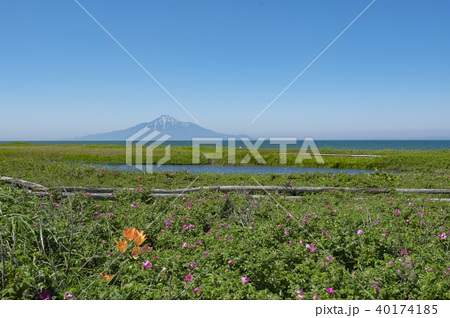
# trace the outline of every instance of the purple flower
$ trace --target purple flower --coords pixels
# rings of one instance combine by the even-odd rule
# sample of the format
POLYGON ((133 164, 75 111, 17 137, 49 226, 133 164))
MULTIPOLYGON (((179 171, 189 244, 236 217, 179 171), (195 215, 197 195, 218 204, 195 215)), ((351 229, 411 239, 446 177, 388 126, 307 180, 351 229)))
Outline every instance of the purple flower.
POLYGON ((319 299, 319 296, 315 294, 313 294, 313 300, 315 300, 319 299))
POLYGON ((386 264, 388 265, 392 265, 393 263, 393 261, 390 261, 386 264))
POLYGON ((230 260, 229 259, 228 264, 233 265, 234 264, 234 260, 230 260))
POLYGON ((404 255, 408 255, 408 251, 406 250, 401 250, 401 254, 404 255))
POLYGON ((115 214, 111 212, 107 214, 112 218, 115 217, 115 214))
POLYGON ((197 287, 193 289, 194 293, 196 293, 200 290, 200 286, 197 287))
POLYGON ((358 235, 362 235, 365 233, 361 230, 357 230, 356 234, 357 233, 358 235))
POLYGON ((144 269, 152 269, 152 263, 148 260, 147 260, 142 264, 144 269))
POLYGON ((35 226, 38 227, 40 226, 40 223, 36 223, 35 226))
POLYGON ((198 263, 193 263, 195 264, 190 264, 190 269, 192 270, 196 268, 197 264, 198 263))
POLYGON ((445 240, 447 237, 445 232, 444 232, 441 234, 437 236, 443 240, 445 240))
POLYGON ((230 242, 232 239, 233 238, 227 238, 227 242, 230 242))
POLYGON ((187 283, 193 279, 194 277, 192 275, 188 274, 184 277, 186 278, 184 279, 186 283, 187 283))
POLYGON ((381 288, 377 285, 373 288, 377 291, 380 291, 381 288))
POLYGON ((307 223, 309 221, 306 219, 302 219, 302 221, 301 219, 302 223, 307 223))
POLYGON ((284 232, 285 235, 289 235, 290 234, 286 229, 284 232))
POLYGON ((385 232, 381 235, 384 236, 389 236, 389 233, 387 232, 385 232))
POLYGON ((38 293, 36 299, 39 300, 51 300, 52 296, 51 292, 45 289, 40 289, 42 290, 38 290, 38 293))
POLYGON ((330 261, 334 258, 332 256, 328 256, 327 259, 329 261, 330 261))
POLYGON ((293 216, 289 213, 287 213, 286 215, 287 217, 291 217, 293 216))
POLYGON ((311 248, 310 251, 310 253, 315 253, 317 249, 318 248, 313 247, 315 248, 311 248))
POLYGON ((98 218, 98 216, 94 216, 93 219, 93 220, 97 220, 98 218))
POLYGON ((242 284, 246 284, 250 282, 249 278, 247 277, 241 277, 241 280, 242 284))
POLYGON ((210 252, 206 251, 204 252, 206 257, 207 256, 211 253, 210 252))
POLYGON ((328 294, 333 294, 337 292, 332 288, 330 287, 326 289, 326 290, 328 294))
POLYGON ((296 295, 302 295, 304 293, 303 290, 303 289, 299 290, 296 290, 294 291, 296 295))
POLYGON ((395 213, 397 216, 400 214, 400 210, 398 209, 397 210, 396 208, 395 213))
POLYGON ((67 292, 66 291, 64 295, 66 299, 74 299, 75 297, 71 294, 67 292))
POLYGON ((186 241, 183 245, 184 248, 189 248, 189 244, 186 243, 186 241))

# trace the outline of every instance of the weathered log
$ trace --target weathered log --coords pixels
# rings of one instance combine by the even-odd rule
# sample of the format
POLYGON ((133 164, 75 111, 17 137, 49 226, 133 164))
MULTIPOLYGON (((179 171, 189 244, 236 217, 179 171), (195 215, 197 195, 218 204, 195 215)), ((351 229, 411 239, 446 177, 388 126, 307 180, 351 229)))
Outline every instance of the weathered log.
POLYGON ((30 189, 40 191, 46 191, 49 189, 48 188, 44 186, 37 183, 31 182, 25 180, 17 179, 9 177, 2 176, 1 178, 0 176, 0 180, 9 182, 9 183, 30 189))
POLYGON ((397 189, 394 191, 402 193, 414 193, 433 194, 450 194, 450 189, 397 189))

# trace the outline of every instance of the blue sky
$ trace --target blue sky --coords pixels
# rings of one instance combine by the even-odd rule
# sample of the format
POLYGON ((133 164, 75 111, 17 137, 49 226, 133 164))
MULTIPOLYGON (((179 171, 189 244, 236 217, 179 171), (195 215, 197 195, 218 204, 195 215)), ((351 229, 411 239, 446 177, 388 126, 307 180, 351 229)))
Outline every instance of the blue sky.
MULTIPOLYGON (((360 0, 258 0, 195 1, 78 0, 198 121, 201 126, 220 132, 234 134, 243 133, 258 137, 312 137, 316 139, 411 139, 450 136, 450 0, 377 0, 257 121, 249 123, 354 20, 373 0, 360 0)), ((2 2, 0 13, 0 140, 42 140, 66 138, 127 128, 167 113, 182 121, 194 121, 72 0, 34 1, 10 0, 2 2)))

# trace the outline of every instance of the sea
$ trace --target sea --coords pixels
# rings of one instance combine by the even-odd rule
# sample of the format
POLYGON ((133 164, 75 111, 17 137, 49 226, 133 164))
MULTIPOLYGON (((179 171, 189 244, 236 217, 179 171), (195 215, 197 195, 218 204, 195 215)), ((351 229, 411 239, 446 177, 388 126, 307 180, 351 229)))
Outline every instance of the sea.
MULTIPOLYGON (((427 150, 450 149, 450 140, 313 140, 318 148, 359 150, 382 150, 386 149, 399 150, 427 150)), ((19 141, 22 143, 30 143, 44 145, 119 145, 126 146, 125 141, 73 141, 61 140, 59 141, 19 141)), ((181 146, 192 146, 192 141, 174 141, 168 140, 162 145, 181 146)), ((262 149, 272 149, 280 147, 279 143, 272 143, 267 139, 257 148, 262 149)), ((294 144, 288 144, 287 149, 298 149, 303 145, 303 140, 299 140, 294 144)), ((241 140, 235 140, 235 147, 239 147, 246 148, 246 146, 241 140)), ((0 144, 8 144, 14 141, 0 141, 0 144)), ((228 145, 225 139, 221 145, 226 148, 228 145)), ((212 145, 205 142, 201 143, 205 146, 212 145)), ((251 141, 254 145, 257 141, 251 141)))

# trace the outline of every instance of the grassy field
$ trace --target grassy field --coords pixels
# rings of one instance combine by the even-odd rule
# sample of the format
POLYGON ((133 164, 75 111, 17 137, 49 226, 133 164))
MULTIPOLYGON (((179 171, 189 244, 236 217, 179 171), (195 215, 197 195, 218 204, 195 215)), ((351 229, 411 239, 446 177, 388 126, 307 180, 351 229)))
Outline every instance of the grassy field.
MULTIPOLYGON (((370 299, 449 299, 450 295, 450 202, 439 200, 445 196, 394 193, 378 195, 360 193, 356 194, 334 191, 303 195, 293 201, 277 197, 253 199, 245 191, 228 193, 205 190, 182 195, 176 198, 156 198, 151 195, 154 188, 181 188, 206 185, 257 185, 381 187, 394 188, 449 188, 450 174, 445 163, 448 152, 396 152, 386 151, 370 153, 389 156, 391 164, 395 162, 407 172, 403 174, 376 173, 356 175, 340 174, 252 175, 192 174, 185 172, 163 172, 151 174, 105 170, 85 163, 124 163, 124 148, 107 146, 47 146, 1 145, 0 150, 0 175, 18 177, 48 186, 129 187, 136 190, 115 192, 115 200, 95 201, 85 191, 64 199, 57 191, 43 197, 5 182, 0 183, 0 245, 1 299, 370 299)), ((333 157, 341 166, 351 161, 381 159, 333 157)), ((179 160, 187 159, 186 149, 180 149, 179 160)), ((377 169, 392 169, 381 164, 377 169)))
MULTIPOLYGON (((288 150, 286 166, 292 166, 343 168, 390 170, 421 172, 438 172, 446 173, 450 171, 450 149, 429 151, 423 150, 404 150, 362 151, 348 150, 320 149, 321 154, 378 155, 382 157, 323 156, 325 164, 319 164, 313 159, 304 160, 301 164, 294 163, 299 151, 288 150)), ((64 162, 94 164, 126 164, 126 148, 122 146, 100 145, 45 145, 14 143, 12 144, 0 144, 0 161, 18 161, 30 159, 48 162, 64 162)), ((192 147, 171 147, 171 159, 165 164, 192 164, 192 147)), ((201 146, 200 164, 228 165, 228 150, 224 147, 222 159, 213 160, 205 158, 204 153, 213 153, 215 149, 201 146)), ((279 153, 278 149, 258 149, 259 152, 265 161, 265 165, 274 166, 280 166, 279 153)), ((236 149, 236 165, 240 165, 245 156, 250 155, 251 158, 247 165, 259 165, 248 149, 236 149)), ((164 154, 164 149, 156 148, 153 163, 160 159, 164 154)))

